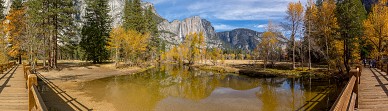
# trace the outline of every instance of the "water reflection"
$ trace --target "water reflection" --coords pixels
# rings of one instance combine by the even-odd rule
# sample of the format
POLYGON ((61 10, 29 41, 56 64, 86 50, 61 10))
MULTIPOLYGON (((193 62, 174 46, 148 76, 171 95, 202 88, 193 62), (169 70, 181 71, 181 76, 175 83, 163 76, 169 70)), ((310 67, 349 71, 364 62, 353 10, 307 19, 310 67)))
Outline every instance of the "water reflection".
POLYGON ((336 98, 339 92, 340 88, 332 84, 329 80, 296 78, 253 78, 231 74, 221 74, 203 71, 187 67, 179 67, 169 65, 154 69, 141 74, 113 77, 96 80, 85 83, 82 86, 87 95, 91 96, 96 101, 105 101, 113 104, 116 109, 124 111, 131 110, 137 111, 140 110, 158 110, 162 111, 181 110, 187 111, 188 110, 196 111, 201 110, 220 110, 224 111, 247 110, 260 110, 264 111, 289 110, 327 110, 335 100, 329 98, 336 98))

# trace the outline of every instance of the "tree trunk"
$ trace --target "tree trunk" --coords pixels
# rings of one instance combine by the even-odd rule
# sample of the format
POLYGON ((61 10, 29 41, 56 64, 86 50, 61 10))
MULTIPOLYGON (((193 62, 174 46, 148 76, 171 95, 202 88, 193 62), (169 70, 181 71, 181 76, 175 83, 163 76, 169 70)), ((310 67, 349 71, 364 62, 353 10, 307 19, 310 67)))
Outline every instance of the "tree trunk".
POLYGON ((291 35, 293 43, 293 47, 292 51, 293 49, 293 55, 292 53, 293 56, 293 60, 292 58, 293 62, 293 69, 296 69, 295 60, 295 36, 294 31, 292 35, 291 35))
POLYGON ((330 71, 330 60, 329 53, 328 42, 328 38, 326 34, 325 40, 326 38, 325 42, 326 41, 325 43, 326 47, 326 56, 327 64, 328 68, 327 66, 328 71, 330 71))
POLYGON ((308 63, 309 61, 308 66, 310 71, 311 69, 311 46, 310 42, 311 28, 311 21, 307 21, 309 22, 309 30, 308 34, 309 32, 308 36, 307 40, 308 38, 308 52, 309 60, 308 63))
POLYGON ((116 48, 115 59, 115 67, 117 68, 118 67, 119 59, 119 48, 116 48))
MULTIPOLYGON (((59 27, 58 24, 59 20, 58 22, 58 16, 59 16, 57 12, 55 16, 54 14, 54 20, 53 22, 55 27, 54 30, 53 43, 53 47, 52 52, 53 50, 52 67, 55 69, 59 68, 57 66, 58 52, 58 48, 57 39, 59 34, 58 31, 59 27)), ((55 2, 55 9, 58 9, 58 5, 57 0, 55 2)))
POLYGON ((303 49, 303 45, 301 44, 300 54, 299 54, 301 61, 301 65, 303 71, 304 69, 304 56, 303 49))
POLYGON ((344 65, 346 69, 346 73, 349 73, 350 69, 349 62, 350 57, 350 53, 349 46, 351 44, 349 44, 347 39, 345 39, 344 42, 344 65))

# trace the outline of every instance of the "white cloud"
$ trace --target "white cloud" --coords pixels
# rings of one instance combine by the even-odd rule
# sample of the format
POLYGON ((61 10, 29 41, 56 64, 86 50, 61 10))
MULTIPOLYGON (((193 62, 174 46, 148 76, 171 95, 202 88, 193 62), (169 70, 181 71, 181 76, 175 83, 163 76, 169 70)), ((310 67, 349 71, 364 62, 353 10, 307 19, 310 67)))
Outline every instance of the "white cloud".
POLYGON ((276 19, 280 19, 284 18, 286 9, 289 2, 295 2, 298 0, 207 0, 205 1, 201 0, 197 0, 199 1, 195 1, 187 7, 190 13, 202 16, 205 15, 209 16, 209 15, 215 18, 225 20, 261 20, 276 19))
POLYGON ((256 25, 253 27, 260 28, 265 28, 269 25, 267 24, 259 24, 261 25, 256 25))
POLYGON ((225 31, 232 30, 238 28, 238 27, 228 25, 224 24, 217 24, 212 26, 217 30, 221 31, 225 31))

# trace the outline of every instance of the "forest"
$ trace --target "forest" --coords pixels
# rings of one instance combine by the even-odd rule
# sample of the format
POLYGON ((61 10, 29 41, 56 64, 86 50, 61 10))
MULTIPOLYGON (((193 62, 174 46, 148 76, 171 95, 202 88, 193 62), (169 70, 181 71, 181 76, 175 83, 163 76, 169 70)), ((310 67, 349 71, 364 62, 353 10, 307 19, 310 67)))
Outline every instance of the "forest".
MULTIPOLYGON (((183 44, 175 44, 170 47, 159 36, 158 25, 159 21, 149 6, 143 9, 141 0, 127 0, 123 11, 122 24, 116 27, 112 27, 112 18, 109 14, 108 0, 86 0, 86 12, 79 20, 79 11, 74 8, 73 0, 29 0, 25 2, 21 0, 14 0, 8 14, 0 16, 2 22, 1 41, 1 61, 16 60, 20 61, 24 59, 35 65, 38 60, 43 60, 43 66, 52 69, 58 68, 58 60, 85 60, 93 63, 114 62, 116 67, 123 66, 146 66, 161 63, 196 64, 206 64, 208 60, 213 65, 222 64, 226 60, 263 60, 264 69, 278 62, 292 62, 292 69, 307 67, 311 70, 312 64, 323 64, 329 71, 333 70, 343 72, 348 72, 352 64, 358 63, 363 59, 375 59, 381 62, 387 54, 388 9, 386 0, 380 0, 369 9, 365 9, 361 0, 309 0, 305 6, 300 2, 292 2, 288 4, 285 18, 286 22, 272 22, 270 19, 267 27, 255 49, 251 51, 234 50, 221 47, 207 47, 203 32, 193 32, 186 36, 183 44)), ((5 11, 5 7, 0 7, 0 11, 5 11)))

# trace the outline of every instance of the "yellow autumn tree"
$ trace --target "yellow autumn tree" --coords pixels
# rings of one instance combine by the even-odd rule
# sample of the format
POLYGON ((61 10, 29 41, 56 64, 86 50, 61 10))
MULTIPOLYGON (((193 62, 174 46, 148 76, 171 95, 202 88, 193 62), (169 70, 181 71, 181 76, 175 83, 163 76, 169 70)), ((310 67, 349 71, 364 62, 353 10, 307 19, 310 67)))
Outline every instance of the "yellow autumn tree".
POLYGON ((110 32, 110 36, 108 44, 109 44, 109 45, 108 49, 109 48, 115 52, 115 66, 118 67, 120 58, 120 50, 122 47, 126 32, 123 27, 118 27, 111 30, 113 31, 110 32))
POLYGON ((222 50, 219 48, 213 48, 210 54, 211 62, 214 64, 212 65, 216 65, 217 64, 219 59, 221 59, 222 55, 222 50))
POLYGON ((314 30, 316 30, 316 28, 318 25, 317 23, 316 25, 318 18, 318 9, 316 5, 313 0, 309 0, 307 5, 306 8, 304 19, 304 23, 305 31, 304 29, 305 36, 306 42, 307 40, 308 48, 308 66, 310 70, 312 66, 311 63, 311 50, 313 37, 316 35, 314 30))
POLYGON ((364 26, 365 32, 364 30, 365 38, 369 41, 366 41, 373 45, 375 50, 374 50, 370 53, 374 55, 379 59, 377 60, 380 60, 384 50, 384 48, 387 46, 383 44, 387 44, 388 36, 388 7, 384 4, 388 4, 386 0, 379 0, 378 3, 373 5, 372 10, 369 14, 367 19, 364 22, 364 26))
MULTIPOLYGON (((275 53, 277 46, 277 45, 279 41, 276 35, 275 28, 275 27, 271 21, 268 23, 267 30, 267 31, 262 34, 262 37, 260 42, 257 46, 255 50, 257 54, 256 55, 260 56, 263 60, 264 58, 264 70, 266 67, 268 62, 271 58, 270 57, 275 53)), ((273 59, 272 62, 273 63, 274 63, 273 59)))
POLYGON ((179 44, 176 46, 174 46, 168 51, 164 53, 166 59, 169 60, 180 63, 181 64, 185 63, 194 64, 195 62, 199 62, 200 60, 204 60, 206 57, 206 47, 205 38, 202 32, 198 33, 191 33, 187 35, 183 43, 179 44))
POLYGON ((21 7, 17 8, 12 8, 8 15, 7 15, 5 19, 6 19, 3 23, 5 27, 4 31, 7 36, 7 40, 6 42, 10 45, 7 50, 9 55, 12 57, 19 57, 19 61, 24 53, 23 52, 24 39, 25 40, 24 36, 26 24, 25 21, 25 9, 21 7))
POLYGON ((204 62, 206 59, 206 55, 207 51, 205 50, 207 50, 206 46, 206 42, 203 32, 200 32, 199 37, 199 43, 200 47, 199 47, 201 52, 200 53, 201 58, 200 56, 202 62, 204 62))
POLYGON ((335 47, 333 47, 335 44, 335 37, 339 36, 337 31, 339 27, 337 21, 337 19, 335 13, 336 9, 336 5, 334 0, 325 0, 319 8, 318 15, 318 17, 315 24, 317 29, 316 28, 317 40, 317 44, 322 47, 321 48, 322 50, 326 50, 324 54, 328 65, 328 70, 330 70, 330 64, 334 64, 336 60, 334 59, 338 59, 338 56, 334 55, 339 51, 336 51, 335 47), (332 57, 336 57, 337 58, 332 58, 332 57))
POLYGON ((137 64, 141 62, 141 60, 146 59, 142 56, 147 49, 148 44, 149 42, 150 34, 147 33, 143 34, 136 31, 132 30, 125 31, 122 27, 118 27, 113 29, 110 34, 110 38, 109 43, 110 47, 109 48, 115 51, 115 53, 116 67, 120 59, 120 55, 123 55, 124 57, 123 59, 125 60, 126 64, 135 65, 139 65, 137 64))
MULTIPOLYGON (((4 63, 8 62, 8 57, 6 51, 6 41, 5 43, 4 39, 0 39, 0 63, 4 63)), ((3 26, 1 23, 0 25, 0 30, 4 29, 3 28, 3 26)), ((0 32, 0 36, 3 37, 4 33, 2 32, 0 32)))
POLYGON ((142 56, 145 52, 147 50, 148 42, 150 38, 150 34, 148 33, 143 34, 134 30, 128 30, 125 34, 123 46, 123 49, 125 53, 124 55, 126 55, 126 60, 128 60, 135 63, 136 64, 140 63, 144 56, 142 56))
POLYGON ((296 68, 295 63, 295 57, 296 41, 295 37, 298 32, 302 29, 303 17, 303 12, 304 10, 301 2, 300 1, 298 2, 291 2, 288 4, 287 13, 286 19, 290 22, 289 27, 291 31, 291 37, 290 37, 292 44, 292 56, 293 69, 295 69, 296 68))

